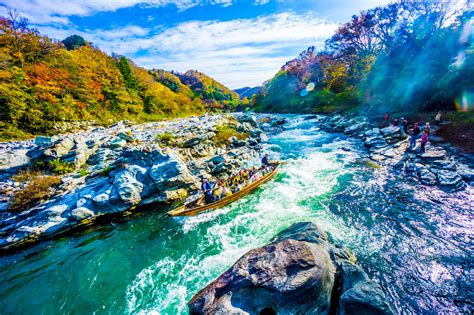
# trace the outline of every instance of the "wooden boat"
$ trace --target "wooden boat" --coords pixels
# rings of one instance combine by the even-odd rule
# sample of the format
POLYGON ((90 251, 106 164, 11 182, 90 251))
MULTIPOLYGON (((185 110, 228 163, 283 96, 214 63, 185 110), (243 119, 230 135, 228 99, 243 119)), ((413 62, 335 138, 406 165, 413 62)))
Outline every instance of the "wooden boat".
POLYGON ((207 210, 220 208, 229 204, 243 197, 252 192, 257 188, 271 179, 277 174, 282 163, 278 162, 273 170, 262 177, 257 181, 253 183, 249 184, 241 190, 227 197, 225 197, 215 202, 208 204, 202 204, 204 196, 203 196, 195 201, 189 203, 168 212, 169 215, 174 216, 193 216, 199 213, 207 210))

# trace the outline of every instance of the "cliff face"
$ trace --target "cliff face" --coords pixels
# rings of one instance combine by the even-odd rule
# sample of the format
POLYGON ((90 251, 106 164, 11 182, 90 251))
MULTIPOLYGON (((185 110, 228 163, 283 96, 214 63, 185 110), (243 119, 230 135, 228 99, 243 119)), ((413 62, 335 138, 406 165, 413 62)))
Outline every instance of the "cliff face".
POLYGON ((302 222, 293 225, 276 236, 268 245, 250 251, 240 258, 233 266, 205 288, 196 294, 189 303, 190 314, 390 314, 394 312, 386 301, 385 296, 379 285, 370 279, 360 266, 355 262, 355 258, 348 249, 340 247, 328 238, 327 234, 319 229, 314 223, 302 222))

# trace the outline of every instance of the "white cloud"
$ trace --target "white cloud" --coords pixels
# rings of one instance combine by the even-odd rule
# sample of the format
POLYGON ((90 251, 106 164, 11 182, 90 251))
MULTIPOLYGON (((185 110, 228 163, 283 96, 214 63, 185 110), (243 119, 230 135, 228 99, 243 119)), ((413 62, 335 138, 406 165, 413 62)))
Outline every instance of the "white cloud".
MULTIPOLYGON (((208 4, 213 5, 229 6, 233 4, 235 0, 71 0, 67 1, 61 0, 1 0, 0 6, 2 6, 17 10, 30 19, 30 21, 36 24, 41 24, 60 23, 64 24, 69 22, 67 16, 89 16, 99 12, 109 12, 138 5, 145 7, 160 7, 168 5, 174 5, 180 10, 185 10, 195 6, 208 4)), ((254 0, 255 3, 262 4, 267 0, 254 0)))
POLYGON ((260 85, 264 81, 272 77, 285 62, 294 58, 309 45, 322 46, 325 39, 332 35, 337 25, 319 19, 312 14, 300 15, 289 12, 250 19, 239 19, 228 21, 188 21, 160 32, 132 25, 120 28, 82 32, 72 28, 39 27, 41 32, 58 39, 62 39, 74 33, 82 36, 107 52, 125 55, 144 67, 183 71, 190 69, 197 69, 213 77, 232 88, 260 85))
MULTIPOLYGON (((233 88, 248 85, 259 85, 264 81, 272 77, 285 62, 296 57, 298 53, 311 45, 322 46, 324 40, 332 35, 338 25, 320 20, 313 15, 299 15, 287 12, 253 19, 242 19, 227 21, 192 21, 179 24, 160 33, 148 36, 135 36, 131 35, 124 40, 117 40, 114 34, 123 31, 100 31, 90 35, 95 43, 109 52, 114 52, 125 55, 133 59, 139 64, 148 68, 163 68, 169 70, 185 71, 189 69, 197 69, 216 78, 216 79, 233 88), (146 56, 138 57, 142 51, 146 51, 146 56)), ((127 27, 123 34, 131 34, 131 27, 127 27)))
MULTIPOLYGON (((63 0, 2 0, 4 4, 16 8, 22 12, 28 12, 32 22, 37 21, 36 25, 42 33, 59 40, 73 34, 79 34, 106 52, 122 54, 134 60, 139 64, 148 68, 162 68, 168 70, 185 71, 189 69, 197 69, 213 77, 232 88, 248 85, 259 85, 264 81, 272 77, 285 62, 293 58, 310 45, 322 46, 323 41, 332 35, 338 25, 323 20, 312 14, 299 15, 291 12, 286 12, 249 19, 238 19, 227 21, 188 21, 164 30, 158 26, 148 29, 134 25, 104 29, 81 30, 66 21, 69 15, 89 15, 99 11, 110 11, 139 4, 142 5, 161 6, 171 2, 181 9, 205 3, 223 5, 232 5, 232 0, 117 0, 113 1, 99 0, 71 0, 65 6, 63 0)), ((254 4, 265 4, 265 0, 254 0, 254 4)))

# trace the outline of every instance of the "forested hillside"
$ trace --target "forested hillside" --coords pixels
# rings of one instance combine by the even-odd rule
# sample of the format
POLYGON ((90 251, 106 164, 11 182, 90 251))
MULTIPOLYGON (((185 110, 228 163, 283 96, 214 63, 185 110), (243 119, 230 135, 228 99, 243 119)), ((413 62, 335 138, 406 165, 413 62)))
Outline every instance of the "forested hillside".
POLYGON ((109 56, 77 35, 71 36, 61 42, 55 42, 29 27, 26 19, 14 15, 8 18, 0 16, 0 139, 24 138, 36 134, 51 134, 53 125, 59 122, 87 120, 94 120, 101 125, 124 119, 144 121, 202 113, 209 107, 228 108, 239 102, 238 96, 210 78, 201 74, 197 76, 202 83, 200 88, 199 82, 190 82, 194 76, 185 74, 186 80, 191 88, 182 83, 179 77, 163 70, 147 70, 136 65, 131 61, 121 56, 109 56))
POLYGON ((332 37, 327 40, 323 50, 317 51, 314 47, 310 47, 297 58, 285 64, 275 76, 265 84, 262 90, 252 100, 253 107, 259 111, 312 113, 359 109, 366 113, 378 114, 384 112, 412 113, 418 111, 453 110, 456 103, 461 111, 472 110, 474 82, 473 11, 466 6, 461 8, 448 1, 424 2, 403 1, 362 12, 340 27, 332 37))
POLYGON ((215 108, 226 109, 234 109, 239 103, 240 99, 238 94, 206 75, 195 70, 190 70, 184 73, 175 73, 185 85, 189 86, 192 91, 202 99, 207 106, 215 108))

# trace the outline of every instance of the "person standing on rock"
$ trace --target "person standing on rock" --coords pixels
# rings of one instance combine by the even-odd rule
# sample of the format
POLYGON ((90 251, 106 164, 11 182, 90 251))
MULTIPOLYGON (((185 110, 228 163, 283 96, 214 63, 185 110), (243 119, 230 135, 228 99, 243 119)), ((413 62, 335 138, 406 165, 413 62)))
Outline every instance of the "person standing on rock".
POLYGON ((387 126, 389 125, 389 113, 386 113, 384 117, 384 125, 387 126))
POLYGON ((403 117, 401 118, 402 126, 403 135, 407 135, 408 133, 408 120, 403 117))
POLYGON ((417 137, 420 133, 421 131, 419 126, 418 123, 415 123, 414 128, 412 130, 412 134, 410 140, 410 145, 409 149, 412 150, 416 147, 416 143, 417 137))
POLYGON ((426 144, 428 141, 428 135, 429 135, 427 131, 426 132, 426 128, 425 130, 421 137, 421 143, 420 150, 421 154, 424 154, 425 152, 425 148, 426 144))
POLYGON ((438 126, 440 124, 442 115, 440 110, 436 115, 435 118, 435 124, 438 126))
POLYGON ((426 132, 429 137, 430 134, 430 125, 428 121, 425 126, 424 132, 426 132))

